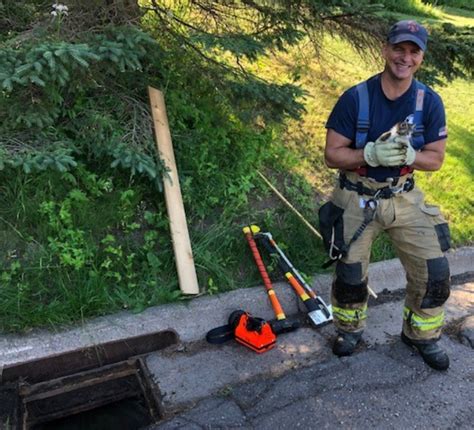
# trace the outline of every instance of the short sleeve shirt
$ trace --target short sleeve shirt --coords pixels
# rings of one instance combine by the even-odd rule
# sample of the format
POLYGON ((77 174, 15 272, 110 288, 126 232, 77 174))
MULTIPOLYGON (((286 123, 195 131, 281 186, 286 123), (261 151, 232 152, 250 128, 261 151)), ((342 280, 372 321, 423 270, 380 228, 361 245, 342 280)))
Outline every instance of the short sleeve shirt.
MULTIPOLYGON (((383 133, 389 130, 396 124, 406 119, 414 113, 415 100, 417 92, 415 80, 405 93, 395 100, 388 99, 382 91, 380 74, 368 79, 367 84, 369 99, 369 112, 370 126, 367 137, 367 141, 374 141, 383 133)), ((353 142, 352 146, 355 146, 356 131, 359 103, 356 85, 346 91, 338 100, 331 113, 326 124, 326 128, 333 129, 353 142)), ((440 96, 430 87, 426 87, 423 108, 424 141, 425 145, 446 138, 447 132, 445 110, 440 96)), ((369 168, 372 174, 368 174, 379 180, 377 172, 387 171, 385 177, 396 175, 395 168, 369 168)))

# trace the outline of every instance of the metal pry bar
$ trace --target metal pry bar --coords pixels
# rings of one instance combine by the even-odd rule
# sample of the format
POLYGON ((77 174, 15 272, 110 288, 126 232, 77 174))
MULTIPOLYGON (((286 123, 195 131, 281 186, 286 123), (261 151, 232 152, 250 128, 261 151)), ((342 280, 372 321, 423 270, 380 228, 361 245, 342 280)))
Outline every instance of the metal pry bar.
POLYGON ((276 244, 270 233, 259 233, 256 237, 262 244, 270 254, 276 254, 278 258, 277 262, 288 282, 302 301, 308 312, 307 314, 310 321, 314 326, 319 326, 328 323, 332 320, 332 308, 325 303, 322 299, 318 297, 297 271, 283 252, 276 244))

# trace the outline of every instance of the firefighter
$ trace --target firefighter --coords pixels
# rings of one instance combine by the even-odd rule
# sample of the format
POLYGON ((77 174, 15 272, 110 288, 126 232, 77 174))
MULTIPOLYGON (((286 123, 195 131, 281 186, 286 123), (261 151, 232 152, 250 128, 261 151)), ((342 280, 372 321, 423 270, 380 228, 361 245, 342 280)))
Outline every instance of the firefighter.
POLYGON ((414 170, 435 171, 441 168, 444 159, 447 136, 446 118, 442 100, 434 90, 415 80, 414 76, 422 63, 428 40, 427 30, 415 21, 403 20, 392 26, 382 50, 385 65, 382 72, 349 89, 339 98, 328 119, 325 153, 327 167, 339 169, 339 182, 334 191, 323 221, 333 227, 330 248, 337 262, 332 291, 332 301, 335 324, 338 334, 333 345, 333 353, 339 356, 350 356, 360 341, 366 323, 368 294, 368 267, 372 243, 380 231, 385 231, 393 243, 405 270, 407 279, 401 339, 404 343, 416 349, 427 364, 436 370, 446 370, 449 366, 449 357, 437 342, 440 337, 444 319, 443 305, 450 295, 450 275, 448 262, 443 253, 450 247, 449 229, 437 206, 425 204, 423 192, 415 185, 414 170))

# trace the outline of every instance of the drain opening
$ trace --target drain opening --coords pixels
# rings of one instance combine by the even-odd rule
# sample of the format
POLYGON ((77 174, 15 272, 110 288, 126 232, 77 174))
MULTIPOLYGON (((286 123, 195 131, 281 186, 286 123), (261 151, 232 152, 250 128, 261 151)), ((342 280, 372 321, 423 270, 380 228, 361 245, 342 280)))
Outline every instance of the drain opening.
POLYGON ((20 428, 27 430, 74 429, 112 429, 135 430, 159 420, 162 414, 161 406, 157 387, 152 383, 142 359, 138 358, 96 369, 32 385, 19 383, 20 411, 20 428))
POLYGON ((149 412, 143 402, 138 399, 133 398, 125 400, 90 411, 84 412, 43 424, 39 424, 33 428, 37 430, 117 430, 139 429, 156 422, 150 418, 149 412))
POLYGON ((0 430, 12 430, 17 428, 18 416, 18 390, 16 384, 0 384, 0 430))

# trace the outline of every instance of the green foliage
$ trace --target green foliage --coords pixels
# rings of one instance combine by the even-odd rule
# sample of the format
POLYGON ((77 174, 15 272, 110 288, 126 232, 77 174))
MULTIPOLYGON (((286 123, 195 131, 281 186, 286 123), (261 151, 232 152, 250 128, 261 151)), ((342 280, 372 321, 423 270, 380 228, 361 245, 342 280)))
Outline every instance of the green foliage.
POLYGON ((434 6, 444 6, 464 9, 467 10, 474 11, 474 3, 470 0, 423 0, 423 2, 429 5, 434 6))
POLYGON ((439 11, 438 11, 430 5, 425 2, 421 0, 385 0, 381 1, 373 0, 371 2, 375 4, 378 3, 382 3, 385 9, 391 12, 395 12, 405 14, 418 16, 433 17, 439 17, 439 11))
POLYGON ((151 46, 159 56, 159 48, 149 36, 131 27, 106 29, 103 34, 87 36, 85 42, 58 41, 56 34, 45 35, 41 40, 27 40, 11 47, 7 44, 0 54, 0 86, 4 89, 0 94, 0 141, 3 145, 0 155, 0 169, 21 166, 26 173, 47 169, 66 171, 76 166, 78 160, 83 158, 109 161, 113 167, 128 169, 132 175, 144 175, 160 188, 162 167, 156 158, 149 116, 141 101, 128 95, 117 102, 117 92, 120 87, 129 86, 138 73, 142 73, 142 62, 151 46))
POLYGON ((26 174, 36 171, 42 171, 51 168, 60 172, 64 172, 78 165, 71 155, 72 149, 61 147, 61 142, 55 142, 58 148, 51 151, 46 151, 38 149, 29 150, 30 148, 21 147, 12 155, 7 152, 8 144, 0 149, 0 170, 7 168, 16 168, 21 167, 26 174))
MULTIPOLYGON (((145 203, 146 188, 136 184, 132 190, 127 184, 111 181, 110 176, 100 177, 80 165, 71 173, 42 172, 33 181, 21 170, 15 170, 16 183, 12 181, 3 187, 0 216, 0 236, 4 245, 0 257, 1 278, 0 303, 5 310, 0 317, 1 330, 25 329, 35 325, 64 323, 123 308, 139 310, 152 304, 175 300, 180 294, 173 276, 173 262, 167 230, 168 221, 162 211, 145 203), (15 227, 16 222, 21 225, 21 231, 15 227)), ((7 184, 3 173, 2 183, 7 184)))
POLYGON ((60 263, 67 267, 69 266, 77 270, 82 268, 89 263, 94 251, 88 247, 84 231, 75 227, 73 220, 73 213, 80 208, 80 206, 88 203, 88 197, 79 189, 73 189, 68 194, 66 198, 58 204, 53 201, 46 201, 41 204, 39 210, 40 214, 45 215, 52 234, 48 236, 48 246, 53 255, 57 255, 60 263))
POLYGON ((8 111, 6 119, 29 128, 35 126, 42 127, 50 125, 57 119, 60 113, 66 114, 62 109, 71 109, 64 104, 73 96, 80 96, 97 86, 106 78, 130 71, 141 70, 141 60, 146 52, 143 45, 155 43, 141 32, 131 29, 118 29, 107 35, 93 36, 89 43, 74 43, 62 41, 50 41, 46 40, 41 43, 24 43, 20 46, 8 47, 0 51, 0 83, 5 92, 4 97, 12 100, 11 94, 14 89, 16 98, 23 89, 36 90, 35 111, 39 107, 43 111, 29 119, 30 105, 23 106, 23 111, 8 111), (91 82, 90 76, 86 76, 91 72, 95 74, 94 78, 101 77, 99 81, 91 82), (57 108, 47 114, 51 107, 57 108))
POLYGON ((419 77, 427 83, 441 85, 458 77, 472 79, 474 76, 474 27, 457 27, 449 23, 444 23, 430 26, 431 33, 429 43, 429 48, 426 53, 426 64, 421 71, 419 77), (463 44, 456 43, 459 39, 463 40, 463 44), (442 75, 446 79, 440 79, 442 75))

